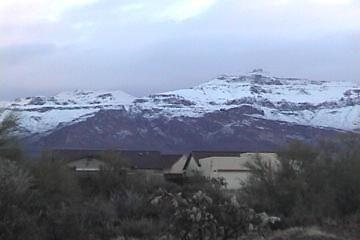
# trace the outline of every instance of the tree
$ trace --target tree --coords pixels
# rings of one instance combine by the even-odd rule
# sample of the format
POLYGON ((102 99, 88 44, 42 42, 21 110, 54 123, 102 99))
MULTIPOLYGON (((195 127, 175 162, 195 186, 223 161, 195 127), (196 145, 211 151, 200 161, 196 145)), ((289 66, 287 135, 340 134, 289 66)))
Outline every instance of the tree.
POLYGON ((260 161, 255 161, 248 165, 252 173, 241 192, 249 205, 259 211, 264 211, 286 219, 288 224, 293 225, 316 224, 320 224, 329 219, 343 219, 360 211, 360 137, 356 135, 345 135, 330 141, 323 142, 317 146, 312 146, 299 142, 293 142, 289 146, 278 153, 279 159, 279 167, 275 169, 270 168, 260 161))
MULTIPOLYGON (((18 116, 12 113, 3 113, 3 118, 0 123, 0 156, 4 158, 15 160, 19 160, 21 157, 21 152, 20 147, 17 140, 16 133, 18 126, 19 119, 18 116)), ((2 111, 0 111, 1 115, 2 111)))

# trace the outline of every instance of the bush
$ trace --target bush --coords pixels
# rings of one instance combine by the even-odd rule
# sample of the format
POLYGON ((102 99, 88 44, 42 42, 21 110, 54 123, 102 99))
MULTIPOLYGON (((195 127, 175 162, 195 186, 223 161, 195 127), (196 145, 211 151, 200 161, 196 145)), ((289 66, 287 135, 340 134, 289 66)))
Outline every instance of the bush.
POLYGON ((244 206, 240 206, 236 198, 229 198, 219 192, 217 198, 213 198, 206 192, 200 190, 195 193, 172 193, 161 190, 151 201, 152 205, 158 206, 169 211, 168 220, 170 224, 167 230, 170 235, 182 239, 232 239, 237 239, 246 236, 251 233, 256 233, 261 232, 266 223, 266 219, 260 217, 267 214, 257 214, 251 209, 244 206))
POLYGON ((121 218, 129 218, 145 216, 147 211, 150 206, 148 205, 148 201, 147 196, 140 192, 132 190, 125 190, 124 192, 113 194, 112 198, 115 204, 116 208, 117 215, 121 218))
POLYGON ((274 236, 269 239, 272 240, 342 240, 341 238, 337 237, 334 235, 323 232, 316 228, 292 228, 287 230, 276 233, 274 236))
POLYGON ((125 237, 126 240, 130 237, 131 237, 139 239, 149 239, 147 240, 154 239, 159 239, 162 233, 165 224, 162 222, 157 222, 152 219, 146 218, 134 219, 130 219, 126 218, 121 221, 119 228, 119 235, 125 237))
POLYGON ((80 200, 81 192, 77 177, 76 177, 74 172, 66 166, 63 162, 50 160, 48 159, 44 159, 38 161, 33 164, 31 169, 34 177, 34 186, 38 191, 38 193, 45 202, 54 206, 59 206, 65 203, 69 203, 80 200))
POLYGON ((265 211, 281 217, 290 225, 304 225, 321 224, 329 219, 343 219, 347 216, 355 213, 360 210, 360 138, 352 136, 343 136, 335 141, 329 142, 323 142, 320 146, 316 147, 311 146, 298 142, 293 142, 285 149, 278 153, 280 161, 278 167, 274 168, 256 158, 252 164, 251 162, 248 166, 252 171, 251 175, 241 191, 241 194, 249 205, 259 211, 265 211))
POLYGON ((92 237, 96 239, 110 239, 116 236, 118 232, 117 226, 118 224, 118 219, 113 201, 107 201, 103 199, 95 198, 97 199, 91 199, 87 202, 84 202, 79 208, 80 222, 79 226, 81 227, 83 233, 82 236, 86 240, 85 236, 90 239, 92 237))
POLYGON ((35 238, 39 235, 36 224, 36 220, 30 206, 33 200, 33 193, 32 189, 33 179, 29 173, 21 168, 15 163, 8 160, 0 159, 0 233, 0 239, 14 240, 17 239, 28 239, 29 235, 35 238))
MULTIPOLYGON (((0 123, 0 157, 7 159, 16 160, 20 160, 22 156, 21 150, 16 137, 16 132, 18 124, 18 120, 19 120, 17 116, 11 113, 5 115, 0 123)), ((0 111, 0 115, 2 113, 1 109, 0 111)))
MULTIPOLYGON (((6 114, 0 123, 0 146, 2 147, 7 144, 8 144, 9 140, 11 140, 14 136, 14 134, 13 134, 16 130, 18 123, 18 119, 16 115, 12 114, 6 114)), ((1 114, 1 110, 0 112, 1 114)))

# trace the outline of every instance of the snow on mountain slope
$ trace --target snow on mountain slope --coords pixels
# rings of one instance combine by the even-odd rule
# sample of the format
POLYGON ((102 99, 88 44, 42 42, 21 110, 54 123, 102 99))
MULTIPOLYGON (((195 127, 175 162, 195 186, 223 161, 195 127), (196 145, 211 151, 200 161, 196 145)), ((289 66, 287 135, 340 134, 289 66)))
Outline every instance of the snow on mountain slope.
POLYGON ((272 77, 262 72, 262 70, 258 70, 245 75, 236 76, 234 75, 222 75, 210 81, 189 89, 183 89, 154 95, 144 98, 135 100, 135 105, 150 112, 151 116, 159 114, 171 117, 176 116, 192 116, 194 117, 201 116, 205 113, 223 109, 229 109, 245 105, 249 105, 263 111, 263 115, 256 116, 266 119, 290 122, 306 125, 322 127, 328 127, 349 130, 359 128, 360 124, 360 86, 354 83, 337 81, 316 81, 304 79, 272 77))
POLYGON ((242 75, 222 75, 212 80, 191 88, 172 91, 156 94, 141 98, 135 98, 121 91, 82 91, 64 92, 52 97, 32 97, 20 99, 3 104, 7 110, 16 112, 20 115, 22 131, 26 134, 45 133, 57 128, 85 120, 92 116, 100 110, 105 109, 109 110, 124 109, 129 114, 139 114, 147 118, 165 117, 169 118, 194 117, 201 117, 208 113, 230 109, 249 106, 255 110, 245 114, 257 118, 289 122, 309 126, 333 128, 347 130, 360 129, 360 86, 354 83, 338 81, 315 81, 306 79, 273 77, 259 69, 248 74, 242 75))
POLYGON ((134 97, 124 92, 120 91, 106 91, 102 90, 96 91, 92 91, 77 90, 64 92, 52 97, 30 97, 17 99, 13 102, 10 102, 10 106, 23 109, 32 109, 42 107, 54 107, 58 108, 65 107, 77 107, 81 106, 83 107, 87 106, 92 107, 96 106, 113 105, 117 105, 130 104, 134 99, 134 97))
POLYGON ((17 99, 13 102, 3 102, 2 107, 6 109, 3 115, 10 111, 15 112, 20 118, 20 126, 24 134, 41 133, 49 131, 59 126, 68 124, 83 120, 91 116, 100 110, 109 108, 114 109, 120 109, 128 107, 134 99, 134 97, 121 91, 90 91, 77 90, 73 91, 64 92, 52 97, 30 97, 17 99))

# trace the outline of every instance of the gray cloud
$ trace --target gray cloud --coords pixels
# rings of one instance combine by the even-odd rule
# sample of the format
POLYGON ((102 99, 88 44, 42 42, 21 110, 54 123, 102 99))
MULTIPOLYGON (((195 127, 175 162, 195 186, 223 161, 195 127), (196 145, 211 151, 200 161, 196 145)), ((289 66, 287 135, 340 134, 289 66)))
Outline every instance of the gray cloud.
POLYGON ((0 64, 3 65, 9 65, 20 64, 28 59, 35 57, 41 56, 48 55, 54 52, 56 48, 57 47, 53 44, 47 43, 46 44, 34 43, 35 44, 13 45, 12 45, 4 47, 0 47, 0 64))
POLYGON ((98 89, 121 89, 138 96, 156 92, 191 86, 222 73, 236 73, 249 71, 253 68, 262 67, 277 75, 296 76, 322 80, 326 79, 360 81, 360 70, 357 65, 360 61, 360 14, 360 6, 350 1, 324 0, 306 0, 302 1, 284 0, 271 1, 259 0, 250 1, 240 0, 209 1, 203 0, 203 6, 191 5, 195 1, 185 0, 131 0, 101 0, 75 7, 64 8, 56 21, 40 19, 28 25, 20 24, 10 34, 16 45, 0 45, 0 64, 2 68, 2 90, 0 98, 12 98, 27 94, 52 94, 59 91, 77 88, 98 89))

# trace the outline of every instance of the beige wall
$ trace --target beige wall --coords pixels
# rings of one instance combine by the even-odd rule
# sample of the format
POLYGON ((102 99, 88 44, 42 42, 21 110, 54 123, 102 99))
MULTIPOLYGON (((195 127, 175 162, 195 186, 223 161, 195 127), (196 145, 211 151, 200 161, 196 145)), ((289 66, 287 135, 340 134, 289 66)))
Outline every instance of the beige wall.
POLYGON ((223 177, 226 181, 226 187, 229 189, 238 189, 241 187, 241 183, 245 181, 248 177, 250 173, 251 172, 240 171, 242 172, 223 172, 219 171, 213 174, 214 179, 215 178, 223 177))
POLYGON ((175 162, 171 168, 164 173, 180 174, 184 172, 183 168, 184 168, 186 161, 188 157, 188 155, 184 154, 185 155, 181 156, 177 162, 175 162))
POLYGON ((244 165, 248 162, 252 162, 258 157, 263 161, 271 163, 275 168, 278 162, 276 153, 244 153, 237 156, 216 156, 199 159, 200 167, 196 164, 195 158, 192 158, 190 163, 186 171, 186 175, 192 175, 198 172, 201 175, 210 178, 217 178, 222 177, 226 180, 228 189, 235 189, 241 187, 241 182, 246 180, 249 175, 249 169, 244 165))

